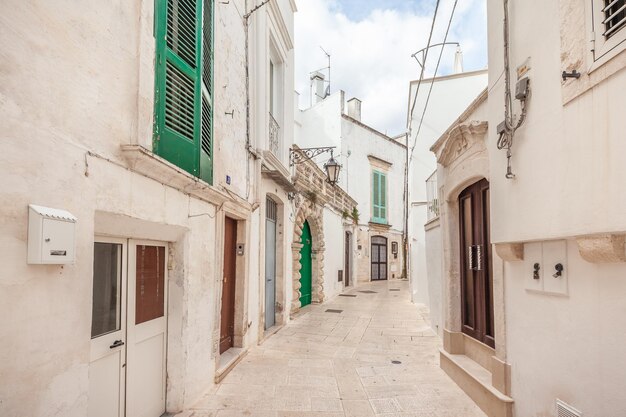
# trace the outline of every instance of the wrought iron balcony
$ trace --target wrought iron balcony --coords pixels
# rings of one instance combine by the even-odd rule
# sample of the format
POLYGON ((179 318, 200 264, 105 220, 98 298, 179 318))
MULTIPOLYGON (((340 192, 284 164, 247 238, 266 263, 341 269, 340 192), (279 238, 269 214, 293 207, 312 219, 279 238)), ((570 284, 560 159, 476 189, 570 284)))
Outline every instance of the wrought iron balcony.
POLYGON ((282 160, 282 153, 280 137, 280 126, 271 113, 269 113, 269 150, 280 160, 282 160))

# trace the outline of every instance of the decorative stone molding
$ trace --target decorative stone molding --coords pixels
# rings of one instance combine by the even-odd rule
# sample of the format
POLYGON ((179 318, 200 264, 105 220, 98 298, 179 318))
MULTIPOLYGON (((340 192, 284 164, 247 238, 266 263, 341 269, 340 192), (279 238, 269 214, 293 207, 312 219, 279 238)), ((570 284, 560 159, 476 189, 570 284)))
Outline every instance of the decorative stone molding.
POLYGON ((625 246, 626 234, 605 234, 603 235, 580 237, 576 239, 581 257, 585 260, 592 263, 603 263, 626 262, 626 253, 625 246))
POLYGON ((501 243, 495 244, 496 254, 503 260, 509 262, 521 261, 524 260, 524 245, 521 243, 501 243))
POLYGON ((438 163, 444 166, 448 166, 468 149, 472 143, 476 141, 478 137, 482 138, 487 131, 488 123, 485 121, 474 121, 464 124, 456 124, 442 136, 443 140, 434 150, 436 154, 438 163))
POLYGON ((324 251, 325 249, 323 227, 323 207, 309 200, 303 200, 299 207, 294 226, 292 241, 292 269, 293 273, 291 310, 290 311, 292 315, 299 311, 301 307, 300 299, 301 295, 300 271, 301 267, 300 261, 301 257, 300 252, 303 246, 300 242, 303 228, 305 221, 308 221, 311 229, 312 239, 312 302, 321 303, 324 301, 324 289, 323 285, 324 269, 324 251))

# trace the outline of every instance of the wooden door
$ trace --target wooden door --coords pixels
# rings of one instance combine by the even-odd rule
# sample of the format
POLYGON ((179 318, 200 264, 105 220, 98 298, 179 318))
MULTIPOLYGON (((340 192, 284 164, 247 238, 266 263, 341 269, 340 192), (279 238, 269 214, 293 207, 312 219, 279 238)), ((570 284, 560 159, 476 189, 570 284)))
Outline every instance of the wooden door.
POLYGON ((380 236, 373 236, 371 239, 371 280, 387 280, 387 238, 380 236))
POLYGON ((91 343, 91 355, 89 369, 89 400, 88 417, 116 417, 123 416, 125 408, 126 368, 126 240, 107 239, 96 239, 94 246, 92 308, 91 343))
POLYGON ((235 299, 236 267, 236 252, 237 230, 237 224, 236 220, 226 217, 225 220, 224 246, 224 261, 221 312, 220 341, 220 354, 233 347, 234 337, 235 299))
POLYGON ((346 287, 350 285, 351 267, 351 238, 352 234, 349 232, 345 232, 344 265, 344 284, 346 287))
POLYGON ((160 416, 165 412, 166 386, 167 314, 166 304, 167 296, 167 259, 168 253, 166 244, 154 242, 129 240, 128 281, 127 340, 127 391, 126 400, 127 408, 126 417, 153 417, 160 416))
POLYGON ((461 272, 462 312, 463 332, 476 339, 490 346, 495 348, 493 309, 493 298, 491 260, 491 248, 489 230, 489 182, 484 179, 465 189, 459 196, 460 220, 461 260, 461 272))
POLYGON ((265 328, 266 330, 275 324, 275 308, 276 286, 276 234, 277 212, 277 204, 272 200, 268 198, 266 203, 265 254, 265 328))
POLYGON ((300 253, 301 257, 300 262, 301 269, 300 270, 301 275, 300 280, 301 285, 300 292, 301 296, 300 301, 302 307, 311 304, 312 296, 312 237, 310 227, 308 221, 305 221, 302 231, 301 240, 302 247, 300 253))

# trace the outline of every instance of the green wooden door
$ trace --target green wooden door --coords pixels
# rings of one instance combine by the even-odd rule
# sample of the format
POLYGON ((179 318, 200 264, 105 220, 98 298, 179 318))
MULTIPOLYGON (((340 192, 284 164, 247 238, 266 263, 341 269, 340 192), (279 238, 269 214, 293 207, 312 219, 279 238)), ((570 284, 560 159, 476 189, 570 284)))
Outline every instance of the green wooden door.
POLYGON ((300 291, 301 295, 300 300, 301 306, 305 306, 311 304, 312 282, 312 239, 310 227, 308 222, 304 222, 301 239, 302 246, 300 253, 301 257, 300 261, 301 267, 300 271, 301 275, 300 281, 301 285, 300 291))

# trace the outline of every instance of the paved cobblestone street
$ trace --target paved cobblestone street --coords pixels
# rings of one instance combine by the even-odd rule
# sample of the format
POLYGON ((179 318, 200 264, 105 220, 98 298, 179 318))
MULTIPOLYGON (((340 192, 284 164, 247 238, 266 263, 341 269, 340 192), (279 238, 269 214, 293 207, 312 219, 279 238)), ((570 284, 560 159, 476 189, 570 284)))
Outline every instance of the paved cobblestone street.
POLYGON ((410 303, 407 281, 385 281, 363 285, 356 289, 351 289, 327 303, 304 308, 298 317, 259 346, 252 349, 242 361, 192 409, 181 413, 176 417, 229 417, 240 416, 263 417, 371 417, 483 417, 483 413, 439 367, 438 349, 441 342, 429 328, 427 309, 410 303))

